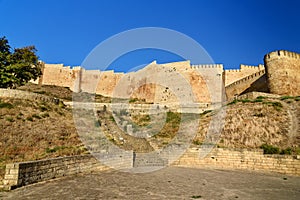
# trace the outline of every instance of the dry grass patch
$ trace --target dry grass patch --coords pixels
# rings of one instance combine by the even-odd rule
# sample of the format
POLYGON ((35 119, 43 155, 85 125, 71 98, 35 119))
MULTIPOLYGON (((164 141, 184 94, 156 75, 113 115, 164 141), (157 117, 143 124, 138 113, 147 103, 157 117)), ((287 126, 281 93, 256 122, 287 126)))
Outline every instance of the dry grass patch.
POLYGON ((61 106, 45 102, 5 98, 7 99, 0 99, 0 105, 5 105, 0 108, 0 159, 0 175, 4 173, 3 169, 6 163, 34 160, 70 155, 76 155, 86 152, 77 134, 73 121, 72 112, 70 109, 61 107, 61 106))

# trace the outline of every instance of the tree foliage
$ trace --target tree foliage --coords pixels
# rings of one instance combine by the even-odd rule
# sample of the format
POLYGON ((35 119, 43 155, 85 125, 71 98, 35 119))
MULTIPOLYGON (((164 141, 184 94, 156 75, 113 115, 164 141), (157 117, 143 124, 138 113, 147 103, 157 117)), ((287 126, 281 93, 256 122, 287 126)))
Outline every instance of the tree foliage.
POLYGON ((35 80, 42 74, 41 70, 41 66, 38 60, 38 56, 36 54, 36 49, 34 46, 30 46, 21 48, 17 48, 12 51, 7 39, 3 36, 0 40, 0 88, 15 88, 18 86, 26 84, 29 80, 35 80))

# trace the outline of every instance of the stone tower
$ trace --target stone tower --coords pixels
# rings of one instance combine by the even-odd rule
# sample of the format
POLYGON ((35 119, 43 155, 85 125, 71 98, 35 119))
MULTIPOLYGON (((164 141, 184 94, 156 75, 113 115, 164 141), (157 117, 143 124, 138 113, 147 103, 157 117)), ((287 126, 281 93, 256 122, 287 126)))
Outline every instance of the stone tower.
POLYGON ((283 50, 275 51, 265 55, 264 59, 267 77, 267 83, 270 93, 281 95, 286 95, 295 96, 300 95, 300 54, 283 50))

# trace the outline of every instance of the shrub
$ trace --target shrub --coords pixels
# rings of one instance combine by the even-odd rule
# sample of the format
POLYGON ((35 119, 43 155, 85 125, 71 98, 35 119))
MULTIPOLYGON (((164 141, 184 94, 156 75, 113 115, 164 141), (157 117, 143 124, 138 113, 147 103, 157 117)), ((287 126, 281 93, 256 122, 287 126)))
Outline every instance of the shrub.
POLYGON ((260 117, 264 117, 265 115, 262 113, 256 113, 252 116, 260 117))
POLYGON ((193 140, 193 144, 196 145, 203 145, 201 144, 203 143, 198 140, 193 140))
POLYGON ((175 113, 170 111, 168 113, 167 111, 166 123, 172 122, 176 122, 179 123, 181 118, 180 119, 180 114, 179 113, 175 113))
POLYGON ((205 115, 212 112, 212 110, 206 110, 202 113, 201 114, 201 115, 205 115))
POLYGON ((191 198, 195 199, 202 198, 202 196, 200 195, 193 195, 191 198))
POLYGON ((38 114, 33 114, 32 117, 37 119, 41 119, 41 116, 37 115, 38 114))
POLYGON ((282 105, 280 102, 264 102, 264 104, 270 105, 274 107, 275 109, 279 111, 283 106, 282 105))
POLYGON ((56 152, 60 150, 62 150, 68 147, 62 146, 56 146, 53 148, 47 148, 45 149, 46 153, 52 153, 56 152))
POLYGON ((46 150, 46 153, 50 153, 55 152, 55 150, 51 148, 46 148, 45 152, 46 150))
POLYGON ((7 117, 6 116, 6 120, 10 122, 14 122, 14 121, 13 117, 9 117, 11 116, 7 117))
POLYGON ((285 155, 291 155, 292 154, 292 150, 289 146, 288 148, 281 150, 280 154, 285 155))
POLYGON ((48 110, 48 108, 46 106, 42 105, 39 106, 40 111, 42 111, 43 112, 48 110))
POLYGON ((65 108, 67 106, 61 101, 60 102, 59 100, 58 105, 60 108, 65 108))
POLYGON ((47 113, 42 113, 40 116, 44 118, 51 116, 47 113))
POLYGON ((45 91, 36 91, 33 93, 43 94, 47 94, 47 92, 45 91))
POLYGON ((149 125, 150 121, 151 123, 151 119, 150 115, 146 114, 148 115, 141 114, 139 115, 132 115, 132 117, 131 118, 134 123, 139 126, 145 126, 149 125))
POLYGON ((239 101, 236 99, 231 102, 226 105, 232 105, 237 103, 239 101))
POLYGON ((279 154, 280 152, 279 148, 271 145, 265 144, 264 144, 259 147, 262 149, 263 149, 264 154, 279 154))
POLYGON ((109 117, 110 121, 115 122, 115 119, 112 115, 109 117))
POLYGON ((136 98, 131 98, 129 101, 129 103, 134 103, 138 101, 140 99, 136 98))
POLYGON ((247 99, 242 99, 241 102, 244 103, 253 102, 251 100, 247 99))
POLYGON ((294 150, 294 151, 296 155, 300 155, 300 147, 296 147, 294 150))
POLYGON ((280 99, 280 100, 293 99, 295 97, 289 96, 282 96, 280 99))
POLYGON ((263 99, 258 99, 258 98, 253 101, 254 102, 263 102, 263 99))
POLYGON ((281 110, 279 109, 283 107, 281 103, 279 102, 274 102, 273 101, 272 106, 276 108, 274 109, 281 110))
POLYGON ((267 98, 263 96, 259 96, 255 99, 258 100, 259 100, 262 99, 260 100, 267 98))
POLYGON ((0 108, 5 108, 12 109, 14 106, 12 104, 4 102, 0 102, 0 108))
POLYGON ((100 127, 101 125, 101 124, 99 120, 95 120, 94 123, 95 127, 100 127))
POLYGON ((26 120, 31 121, 33 121, 33 118, 30 116, 26 118, 26 120))

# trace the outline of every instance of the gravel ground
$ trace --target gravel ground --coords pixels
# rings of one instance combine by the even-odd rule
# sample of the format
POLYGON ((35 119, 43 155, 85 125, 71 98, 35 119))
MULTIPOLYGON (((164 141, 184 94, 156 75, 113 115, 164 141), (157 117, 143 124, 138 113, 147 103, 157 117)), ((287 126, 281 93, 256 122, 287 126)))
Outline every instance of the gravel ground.
POLYGON ((204 199, 210 200, 215 199, 219 200, 222 199, 286 199, 300 199, 300 177, 296 177, 277 174, 252 172, 237 170, 233 171, 225 170, 197 169, 176 167, 169 167, 153 172, 136 174, 117 171, 108 171, 96 173, 82 174, 62 178, 35 184, 13 190, 13 191, 0 193, 0 199, 12 199, 16 200, 21 199, 114 199, 204 199))

